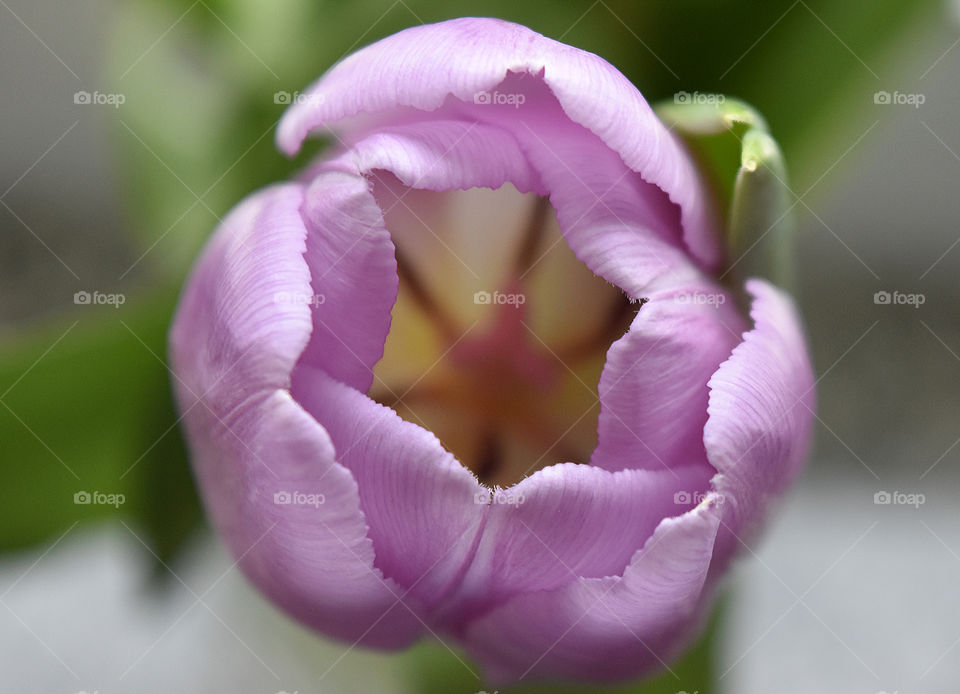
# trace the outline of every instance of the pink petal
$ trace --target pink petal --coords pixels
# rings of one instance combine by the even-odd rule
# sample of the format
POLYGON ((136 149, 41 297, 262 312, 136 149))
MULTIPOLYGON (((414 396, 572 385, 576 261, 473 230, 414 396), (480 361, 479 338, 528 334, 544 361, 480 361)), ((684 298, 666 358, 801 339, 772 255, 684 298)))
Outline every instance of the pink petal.
POLYGON ((663 518, 684 513, 692 504, 676 504, 675 493, 682 491, 692 492, 707 490, 712 473, 703 467, 689 467, 676 470, 626 470, 614 473, 591 466, 568 463, 544 468, 513 487, 495 492, 487 525, 475 557, 455 598, 461 602, 447 618, 454 630, 467 619, 492 609, 522 593, 551 590, 588 578, 622 575, 635 553, 642 547, 663 518))
POLYGON ((462 119, 434 118, 414 119, 407 117, 396 123, 385 124, 350 143, 349 147, 330 161, 319 165, 324 169, 336 169, 361 174, 370 174, 379 170, 391 171, 405 186, 435 191, 460 190, 476 187, 495 189, 510 181, 519 191, 546 194, 546 190, 512 135, 507 131, 496 126, 462 119))
POLYGON ((208 393, 225 415, 246 399, 288 385, 290 372, 308 340, 311 328, 309 308, 304 304, 276 300, 280 296, 310 292, 310 273, 302 258, 307 233, 298 211, 303 199, 303 186, 284 184, 270 187, 245 199, 226 217, 197 263, 187 284, 171 334, 172 355, 177 361, 175 372, 194 392, 194 397, 208 393))
POLYGON ((497 89, 510 93, 523 93, 526 100, 521 109, 471 107, 460 103, 445 110, 458 112, 463 118, 487 120, 514 134, 520 146, 545 185, 565 238, 577 257, 595 273, 621 288, 631 297, 640 298, 655 280, 676 272, 678 267, 695 267, 682 243, 679 210, 661 189, 645 180, 643 174, 630 169, 619 155, 589 130, 565 117, 555 96, 541 79, 528 74, 510 73, 497 89))
POLYGON ((484 667, 485 676, 494 683, 541 679, 615 681, 663 667, 686 644, 700 621, 704 587, 719 520, 712 503, 708 501, 678 518, 664 519, 621 577, 581 579, 565 587, 520 595, 469 626, 465 639, 468 650, 484 667))
POLYGON ((319 370, 301 367, 294 374, 294 395, 328 432, 336 448, 338 461, 352 472, 359 485, 360 502, 370 526, 369 535, 376 551, 375 565, 388 577, 410 590, 411 595, 430 607, 442 600, 452 583, 459 580, 461 568, 472 558, 485 518, 487 493, 472 474, 444 449, 434 435, 416 424, 402 420, 393 410, 375 402, 362 393, 332 379, 319 370))
POLYGON ((678 281, 677 273, 683 268, 690 277, 698 276, 679 238, 679 218, 676 208, 662 191, 625 166, 620 157, 586 129, 559 115, 557 100, 538 78, 511 73, 505 83, 528 99, 521 111, 514 113, 492 108, 473 114, 466 105, 453 100, 435 113, 396 113, 397 122, 377 123, 375 130, 355 131, 340 154, 313 167, 305 178, 323 171, 336 170, 379 178, 381 171, 391 172, 403 185, 440 192, 475 187, 498 188, 508 182, 521 191, 549 196, 566 239, 576 255, 595 272, 637 299, 658 280, 678 281))
MULTIPOLYGON (((483 664, 490 679, 503 682, 524 678, 560 678, 613 681, 663 667, 691 640, 705 615, 716 580, 745 537, 751 537, 769 502, 784 491, 799 470, 807 452, 814 404, 813 376, 799 318, 788 296, 763 281, 751 280, 746 287, 755 298, 752 314, 755 324, 709 381, 709 416, 703 437, 710 462, 719 472, 710 483, 715 488, 695 509, 677 518, 666 518, 620 578, 585 578, 556 589, 522 594, 469 624, 465 638, 469 651, 483 664)), ((712 329, 718 345, 723 334, 715 325, 712 329)))
POLYGON ((718 555, 725 556, 738 550, 741 543, 751 540, 770 503, 784 492, 802 468, 808 451, 815 408, 814 376, 800 318, 792 300, 786 293, 762 280, 747 281, 747 289, 754 298, 751 314, 755 324, 710 381, 709 416, 704 432, 704 441, 710 462, 720 473, 714 483, 716 489, 724 498, 723 510, 724 518, 718 541, 718 555))
MULTIPOLYGON (((635 87, 622 74, 599 57, 547 39, 519 25, 494 19, 466 18, 408 29, 380 41, 346 58, 311 87, 304 101, 291 107, 281 122, 277 137, 279 148, 292 155, 310 131, 320 128, 366 128, 378 122, 375 116, 393 112, 407 116, 411 110, 434 111, 445 105, 448 96, 462 103, 460 111, 476 120, 486 120, 498 107, 473 103, 477 93, 495 91, 511 72, 534 76, 547 85, 558 103, 552 117, 539 122, 570 120, 618 155, 628 168, 665 192, 681 209, 684 243, 705 266, 716 267, 721 257, 715 213, 702 189, 696 170, 677 140, 657 118, 635 87)), ((518 118, 513 133, 524 146, 537 141, 537 136, 520 122, 527 103, 517 109, 507 106, 518 118)))
POLYGON ((639 310, 629 332, 610 347, 599 385, 601 408, 598 427, 599 440, 590 464, 612 470, 635 468, 656 470, 699 463, 708 468, 703 441, 703 428, 707 420, 708 381, 739 341, 745 325, 730 294, 708 280, 702 278, 697 284, 689 283, 679 289, 662 290, 651 295, 639 310))
POLYGON ((464 19, 410 29, 366 48, 334 67, 285 116, 277 136, 281 148, 292 154, 311 130, 334 127, 344 138, 337 154, 310 168, 302 184, 279 185, 252 196, 231 213, 206 249, 182 298, 171 334, 171 356, 198 479, 211 515, 245 573, 272 599, 307 624, 341 638, 390 648, 409 644, 429 622, 456 634, 497 681, 521 678, 621 679, 661 666, 685 645, 702 619, 716 575, 800 469, 811 430, 813 377, 798 317, 789 299, 770 285, 752 280, 754 329, 736 346, 744 326, 730 298, 700 274, 722 260, 714 211, 686 153, 624 76, 601 59, 498 19, 464 19), (505 185, 549 197, 567 241, 580 261, 636 299, 647 298, 629 333, 611 347, 601 381, 600 442, 590 466, 560 465, 542 470, 504 493, 507 503, 485 504, 487 492, 428 431, 366 397, 388 332, 398 285, 395 251, 372 185, 383 170, 407 187, 438 191, 505 185), (521 108, 474 103, 477 92, 498 90, 525 97, 521 108), (724 296, 722 306, 677 300, 685 293, 724 296), (676 504, 676 492, 707 492, 706 502, 676 504))
POLYGON ((317 164, 306 177, 330 170, 373 176, 387 170, 408 187, 439 192, 476 187, 497 188, 509 182, 520 191, 549 195, 565 237, 575 254, 593 271, 638 299, 658 280, 679 282, 681 269, 691 278, 698 277, 676 234, 680 224, 674 207, 660 189, 645 182, 640 175, 627 168, 619 157, 583 127, 557 116, 556 100, 542 82, 531 77, 512 75, 509 81, 518 82, 513 89, 525 91, 528 101, 517 114, 490 109, 479 114, 466 113, 464 104, 451 105, 432 114, 398 114, 398 123, 378 124, 377 130, 360 132, 334 159, 317 164), (491 122, 477 122, 481 116, 491 122))
POLYGON ((305 296, 311 300, 313 332, 300 362, 323 369, 331 376, 365 392, 370 388, 373 378, 372 368, 382 355, 398 290, 398 276, 393 244, 384 224, 381 212, 364 178, 335 171, 324 171, 315 176, 306 191, 302 211, 307 230, 305 259, 311 275, 311 288, 305 296))
POLYGON ((331 438, 286 392, 295 359, 306 344, 310 330, 309 309, 302 303, 276 301, 277 293, 310 292, 308 268, 303 258, 307 231, 298 215, 304 192, 299 184, 268 188, 248 198, 226 218, 199 260, 175 316, 170 348, 177 397, 190 442, 194 467, 211 517, 244 572, 268 596, 305 623, 339 637, 385 647, 402 647, 416 638, 422 627, 414 612, 422 608, 374 567, 374 554, 353 475, 335 461, 331 438), (313 504, 283 504, 282 493, 313 495, 313 504))

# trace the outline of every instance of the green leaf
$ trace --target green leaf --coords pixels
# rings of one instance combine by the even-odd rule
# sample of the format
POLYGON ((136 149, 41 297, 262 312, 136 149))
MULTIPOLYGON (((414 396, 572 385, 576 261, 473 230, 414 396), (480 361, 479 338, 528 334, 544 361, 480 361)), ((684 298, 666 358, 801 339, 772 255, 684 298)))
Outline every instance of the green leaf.
POLYGON ((71 317, 0 344, 0 438, 3 442, 5 467, 4 484, 0 486, 0 550, 19 548, 56 537, 77 523, 100 519, 123 520, 146 533, 146 540, 165 561, 198 524, 200 515, 171 395, 169 374, 163 362, 167 328, 175 299, 172 289, 155 296, 130 300, 118 308, 80 305, 71 317), (120 505, 74 503, 77 492, 122 494, 125 502, 120 505))

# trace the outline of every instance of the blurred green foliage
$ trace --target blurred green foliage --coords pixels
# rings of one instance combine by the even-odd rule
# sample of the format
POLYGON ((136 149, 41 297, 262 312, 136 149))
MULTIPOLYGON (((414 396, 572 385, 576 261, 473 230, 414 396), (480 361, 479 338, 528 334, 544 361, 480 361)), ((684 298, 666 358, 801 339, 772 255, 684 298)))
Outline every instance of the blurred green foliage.
POLYGON ((97 312, 96 316, 42 328, 0 348, 0 383, 5 391, 0 399, 0 438, 3 442, 4 482, 0 495, 0 548, 11 549, 42 541, 61 533, 76 521, 120 517, 139 524, 151 537, 154 551, 164 558, 171 557, 201 519, 170 394, 170 377, 162 360, 173 295, 172 291, 157 296, 141 297, 134 307, 83 307, 97 312), (74 503, 75 493, 123 494, 124 502, 119 506, 74 503))
POLYGON ((876 3, 871 0, 773 0, 765 3, 706 0, 574 0, 570 2, 478 0, 369 0, 365 2, 289 0, 277 3, 254 0, 142 0, 119 7, 109 67, 114 83, 127 95, 123 127, 115 134, 127 159, 130 211, 147 246, 166 233, 150 261, 180 274, 214 224, 243 194, 298 169, 310 154, 290 163, 274 151, 273 128, 286 107, 273 96, 304 89, 327 68, 352 50, 408 26, 466 15, 496 16, 523 23, 546 35, 599 54, 621 69, 651 101, 670 99, 680 91, 725 93, 751 104, 766 117, 800 188, 831 163, 831 148, 862 125, 874 92, 881 88, 875 67, 916 19, 939 5, 933 0, 876 3))
MULTIPOLYGON (((112 136, 121 157, 130 233, 145 254, 130 275, 141 289, 119 309, 98 309, 37 326, 0 344, 0 430, 6 477, 0 493, 0 552, 52 539, 79 521, 120 516, 147 533, 153 550, 166 562, 202 522, 164 366, 166 332, 180 285, 195 254, 218 221, 243 195, 302 167, 320 143, 292 162, 273 150, 273 130, 286 105, 276 102, 275 93, 302 90, 344 54, 407 26, 465 15, 497 16, 523 23, 546 35, 599 54, 621 69, 651 101, 671 101, 677 92, 716 92, 738 97, 763 113, 801 191, 837 159, 836 144, 864 127, 872 93, 882 88, 874 66, 895 56, 894 49, 919 18, 940 5, 932 0, 894 2, 807 0, 732 1, 702 0, 580 0, 564 2, 497 0, 276 0, 139 0, 118 4, 105 63, 111 84, 128 98, 112 136), (125 494, 122 508, 72 504, 73 494, 82 490, 125 494)), ((709 147, 720 199, 728 201, 741 161, 739 144, 726 140, 709 147)), ((685 689, 704 691, 708 645, 702 645, 682 665, 685 689)), ((669 680, 663 689, 651 684, 644 692, 675 691, 669 680)), ((440 667, 433 658, 423 672, 440 667)))

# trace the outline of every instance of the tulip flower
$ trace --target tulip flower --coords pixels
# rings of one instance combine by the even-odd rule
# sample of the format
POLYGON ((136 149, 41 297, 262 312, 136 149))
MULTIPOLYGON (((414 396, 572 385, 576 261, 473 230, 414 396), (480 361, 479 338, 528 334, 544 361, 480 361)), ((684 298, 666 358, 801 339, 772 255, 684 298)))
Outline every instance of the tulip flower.
POLYGON ((403 31, 348 56, 293 102, 279 125, 278 146, 292 156, 310 133, 329 137, 333 145, 297 179, 253 193, 222 221, 187 281, 171 332, 171 365, 196 474, 210 518, 249 579, 280 608, 321 633, 364 646, 398 650, 427 635, 462 646, 494 684, 526 679, 619 680, 660 668, 681 652, 701 627, 724 570, 799 472, 807 450, 814 404, 812 372, 800 320, 790 297, 763 279, 732 288, 719 282, 725 263, 723 225, 692 158, 626 78, 602 59, 499 19, 460 19, 403 31))

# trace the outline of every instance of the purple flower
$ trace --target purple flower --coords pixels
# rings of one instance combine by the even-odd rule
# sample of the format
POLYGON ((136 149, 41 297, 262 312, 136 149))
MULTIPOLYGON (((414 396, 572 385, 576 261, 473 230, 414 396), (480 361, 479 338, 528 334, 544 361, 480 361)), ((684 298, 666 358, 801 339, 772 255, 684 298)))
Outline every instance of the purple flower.
POLYGON ((724 257, 716 214, 691 160, 632 85, 604 60, 514 25, 493 19, 461 19, 404 31, 357 52, 333 68, 292 105, 279 126, 278 146, 293 155, 310 132, 334 136, 336 145, 296 181, 257 191, 230 213, 205 249, 185 290, 171 334, 171 357, 195 469, 211 518, 250 579, 281 608, 322 633, 376 647, 401 649, 427 633, 454 639, 479 661, 492 681, 550 677, 600 681, 624 678, 659 667, 688 644, 705 616, 717 579, 803 465, 811 427, 814 382, 800 322, 789 297, 763 280, 749 280, 750 320, 737 309, 737 297, 715 279, 724 257))

